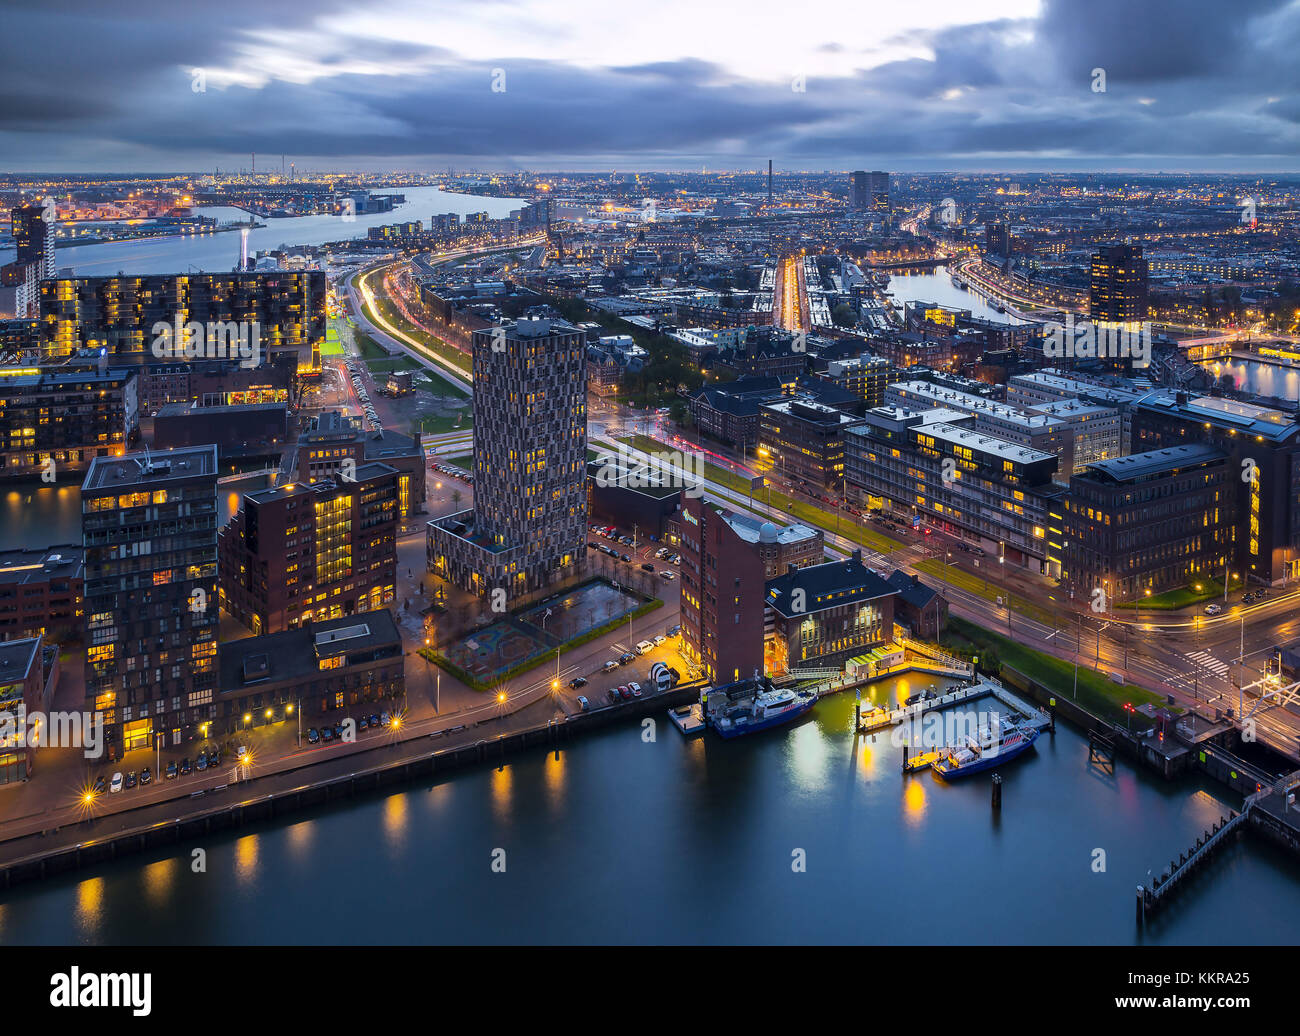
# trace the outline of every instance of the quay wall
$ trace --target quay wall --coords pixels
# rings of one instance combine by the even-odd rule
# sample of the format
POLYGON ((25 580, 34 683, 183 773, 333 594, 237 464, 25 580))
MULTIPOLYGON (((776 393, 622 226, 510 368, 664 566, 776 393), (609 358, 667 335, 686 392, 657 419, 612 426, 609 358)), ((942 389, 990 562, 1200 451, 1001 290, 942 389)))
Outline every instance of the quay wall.
MULTIPOLYGON (((28 880, 35 880, 191 838, 291 814, 312 806, 394 785, 421 780, 469 766, 503 763, 508 757, 541 746, 557 748, 572 737, 615 723, 664 713, 667 709, 699 701, 700 684, 692 683, 624 704, 576 714, 564 720, 477 740, 454 748, 430 748, 427 753, 363 769, 350 774, 315 781, 287 791, 256 795, 257 779, 246 782, 252 795, 243 801, 206 809, 202 807, 203 792, 194 797, 195 810, 168 823, 142 825, 81 843, 53 848, 0 863, 0 889, 28 880)), ((445 736, 444 731, 425 736, 432 743, 445 736)), ((404 743, 408 748, 422 739, 413 738, 404 743)))

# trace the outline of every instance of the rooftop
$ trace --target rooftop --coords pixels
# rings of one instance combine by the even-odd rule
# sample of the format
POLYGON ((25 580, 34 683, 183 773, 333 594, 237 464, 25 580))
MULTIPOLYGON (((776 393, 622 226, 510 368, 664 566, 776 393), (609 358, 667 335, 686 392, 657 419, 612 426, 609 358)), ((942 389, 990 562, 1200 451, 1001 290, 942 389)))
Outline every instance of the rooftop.
POLYGON ((1228 456, 1223 450, 1206 443, 1192 444, 1165 448, 1098 461, 1088 465, 1088 471, 1101 474, 1117 482, 1133 481, 1168 472, 1179 468, 1224 460, 1228 456))
POLYGON ((217 474, 217 449, 216 444, 128 454, 121 457, 97 457, 93 459, 82 486, 83 493, 106 489, 113 490, 145 485, 150 486, 217 474))

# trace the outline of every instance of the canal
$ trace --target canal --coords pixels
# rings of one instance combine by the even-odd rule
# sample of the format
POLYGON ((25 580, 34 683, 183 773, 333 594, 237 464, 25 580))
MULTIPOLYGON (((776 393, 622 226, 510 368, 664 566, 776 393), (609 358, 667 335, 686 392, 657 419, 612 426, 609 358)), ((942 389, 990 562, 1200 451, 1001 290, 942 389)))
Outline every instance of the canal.
MULTIPOLYGON (((177 848, 131 858, 40 884, 17 886, 0 900, 0 941, 7 943, 720 943, 1290 943, 1300 911, 1300 876, 1291 860, 1249 835, 1220 854, 1180 899, 1141 934, 1134 926, 1134 889, 1238 801, 1219 787, 1194 781, 1171 786, 1121 765, 1114 774, 1088 766, 1086 740, 1064 725, 1006 768, 1001 814, 992 813, 988 775, 947 786, 928 773, 903 779, 888 734, 854 739, 851 694, 824 700, 796 726, 726 742, 711 734, 688 742, 661 717, 652 743, 637 723, 611 726, 552 753, 528 752, 498 768, 485 766, 177 848), (206 872, 192 872, 195 848, 206 850, 206 872), (791 867, 801 853, 807 870, 791 867)), ((877 684, 872 696, 910 692, 932 680, 877 684)))
POLYGON ((891 273, 888 289, 900 306, 906 302, 918 301, 931 302, 950 308, 969 310, 973 317, 1004 323, 1025 323, 1005 313, 998 313, 983 296, 964 288, 959 288, 953 284, 947 267, 939 266, 932 271, 909 273, 891 273))

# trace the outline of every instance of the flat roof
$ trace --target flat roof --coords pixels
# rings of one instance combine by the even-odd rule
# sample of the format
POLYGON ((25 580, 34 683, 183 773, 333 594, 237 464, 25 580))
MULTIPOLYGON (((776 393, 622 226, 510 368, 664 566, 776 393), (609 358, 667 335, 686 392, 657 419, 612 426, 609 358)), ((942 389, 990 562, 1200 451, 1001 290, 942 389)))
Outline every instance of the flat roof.
POLYGON ((1296 416, 1280 410, 1209 396, 1188 397, 1185 402, 1179 402, 1177 396, 1166 391, 1156 391, 1146 395, 1137 405, 1141 408, 1182 415, 1189 419, 1233 429, 1274 441, 1280 441, 1296 436, 1300 429, 1296 416))
POLYGON ((1119 482, 1148 477, 1174 468, 1223 460, 1228 455, 1222 450, 1205 442, 1159 449, 1090 463, 1087 467, 1089 471, 1099 472, 1119 482))
POLYGON ((1020 408, 991 400, 987 397, 963 392, 956 389, 926 381, 916 380, 889 384, 887 391, 893 391, 905 398, 931 402, 935 405, 961 410, 978 415, 986 415, 1006 423, 1031 428, 1048 428, 1060 423, 1059 419, 1043 414, 1027 412, 1020 408))
POLYGON ((33 664, 38 658, 37 649, 41 642, 41 637, 0 642, 0 682, 25 679, 31 670, 33 664))
POLYGON ((1008 441, 989 434, 960 426, 942 423, 926 426, 925 433, 937 439, 1003 459, 1029 464, 1047 460, 1058 460, 1056 455, 1008 441))
POLYGON ((218 474, 217 445, 206 445, 133 453, 120 457, 97 457, 93 459, 82 486, 83 492, 172 482, 218 474))

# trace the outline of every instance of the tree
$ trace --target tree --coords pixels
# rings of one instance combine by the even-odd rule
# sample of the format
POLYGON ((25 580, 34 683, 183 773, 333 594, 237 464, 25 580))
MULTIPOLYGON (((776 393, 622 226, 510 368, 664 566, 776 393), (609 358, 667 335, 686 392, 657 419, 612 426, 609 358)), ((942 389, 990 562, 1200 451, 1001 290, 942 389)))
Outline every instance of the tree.
POLYGON ((846 327, 851 327, 855 325, 857 321, 857 315, 853 308, 849 304, 841 302, 835 306, 832 312, 832 319, 837 326, 846 327))

